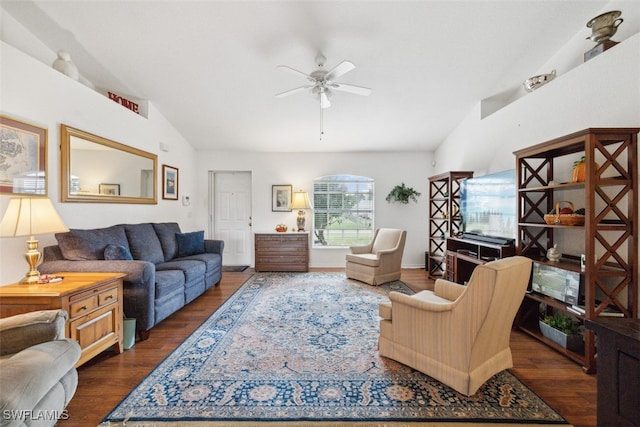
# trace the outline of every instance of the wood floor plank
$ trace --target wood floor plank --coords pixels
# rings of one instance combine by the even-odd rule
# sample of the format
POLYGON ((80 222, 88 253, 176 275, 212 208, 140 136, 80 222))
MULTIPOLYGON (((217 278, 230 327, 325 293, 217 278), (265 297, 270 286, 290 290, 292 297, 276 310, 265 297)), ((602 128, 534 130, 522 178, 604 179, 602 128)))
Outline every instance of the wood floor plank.
MULTIPOLYGON (((69 419, 60 421, 58 425, 65 427, 82 427, 98 425, 107 414, 174 349, 180 344, 248 279, 252 276, 254 270, 248 269, 243 272, 224 272, 221 284, 210 290, 158 325, 152 330, 148 340, 136 343, 134 347, 121 354, 104 352, 78 369, 79 385, 76 394, 67 408, 69 419)), ((513 373, 524 383, 575 426, 596 426, 596 376, 583 373, 580 366, 521 332, 513 331, 511 341, 514 363, 513 373)), ((416 291, 433 288, 433 284, 423 269, 407 269, 402 271, 402 280, 416 291)), ((313 269, 313 271, 343 271, 343 269, 313 269)))

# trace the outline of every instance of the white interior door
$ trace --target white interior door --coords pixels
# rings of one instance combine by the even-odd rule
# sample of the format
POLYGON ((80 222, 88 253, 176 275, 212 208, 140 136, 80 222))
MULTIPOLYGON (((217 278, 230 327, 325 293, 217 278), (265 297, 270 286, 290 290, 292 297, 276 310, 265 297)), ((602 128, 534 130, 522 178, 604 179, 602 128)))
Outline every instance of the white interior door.
POLYGON ((210 211, 213 218, 211 222, 213 238, 225 241, 223 260, 223 265, 251 265, 252 258, 251 241, 252 234, 251 201, 251 172, 210 172, 210 211))

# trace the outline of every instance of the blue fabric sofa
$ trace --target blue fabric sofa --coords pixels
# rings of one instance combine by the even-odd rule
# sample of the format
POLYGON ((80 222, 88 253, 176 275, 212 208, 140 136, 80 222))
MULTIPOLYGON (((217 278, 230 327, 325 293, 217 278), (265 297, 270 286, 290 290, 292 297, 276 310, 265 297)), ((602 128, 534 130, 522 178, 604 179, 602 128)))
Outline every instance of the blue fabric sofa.
POLYGON ((56 234, 58 245, 45 247, 43 251, 43 262, 38 268, 41 273, 74 272, 124 272, 123 307, 126 317, 135 318, 137 330, 144 339, 152 327, 221 281, 224 241, 204 239, 204 231, 182 233, 177 223, 143 223, 138 224, 121 224, 105 228, 84 230, 73 229, 68 232, 56 234))

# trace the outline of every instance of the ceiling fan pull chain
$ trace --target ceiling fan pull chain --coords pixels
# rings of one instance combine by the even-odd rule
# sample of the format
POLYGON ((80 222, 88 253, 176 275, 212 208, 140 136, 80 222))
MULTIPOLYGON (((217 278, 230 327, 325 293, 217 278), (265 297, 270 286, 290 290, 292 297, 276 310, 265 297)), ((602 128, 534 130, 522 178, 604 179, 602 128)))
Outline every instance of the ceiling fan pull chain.
POLYGON ((320 141, 322 141, 322 137, 324 133, 323 128, 323 109, 321 103, 320 104, 320 141))

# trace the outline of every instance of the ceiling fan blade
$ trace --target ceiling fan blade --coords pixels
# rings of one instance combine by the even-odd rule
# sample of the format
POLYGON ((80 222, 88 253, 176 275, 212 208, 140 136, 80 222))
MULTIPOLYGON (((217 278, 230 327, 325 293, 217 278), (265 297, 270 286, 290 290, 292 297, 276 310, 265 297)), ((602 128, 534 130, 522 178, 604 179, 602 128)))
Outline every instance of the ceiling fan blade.
POLYGON ((308 74, 285 65, 280 65, 276 67, 279 68, 289 72, 305 78, 313 82, 314 81, 316 81, 308 74))
POLYGON ((274 95, 278 98, 284 97, 298 92, 312 88, 314 86, 304 86, 296 88, 274 95))
POLYGON ((329 108, 331 104, 330 103, 327 93, 324 91, 323 90, 320 94, 320 102, 321 108, 326 109, 324 108, 329 108))
POLYGON ((335 90, 340 91, 346 92, 359 95, 368 96, 372 93, 372 89, 364 87, 354 85, 332 82, 330 87, 335 90))
POLYGON ((355 65, 349 61, 343 61, 328 72, 325 77, 325 80, 332 80, 338 77, 343 75, 352 70, 355 69, 355 65))

